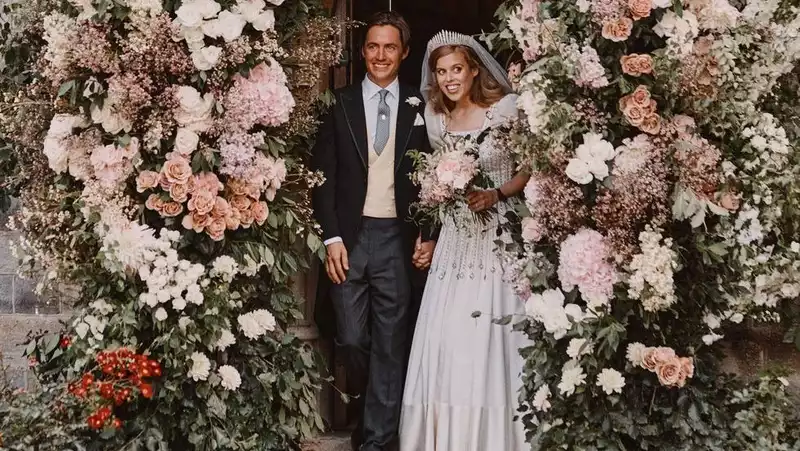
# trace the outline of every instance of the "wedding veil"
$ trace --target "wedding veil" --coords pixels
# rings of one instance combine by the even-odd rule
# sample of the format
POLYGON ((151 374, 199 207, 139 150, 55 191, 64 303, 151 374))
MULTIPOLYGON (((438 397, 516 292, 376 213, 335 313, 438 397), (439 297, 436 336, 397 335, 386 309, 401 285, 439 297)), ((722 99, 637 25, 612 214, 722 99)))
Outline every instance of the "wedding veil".
POLYGON ((429 69, 429 60, 432 52, 439 47, 447 45, 461 45, 469 47, 474 50, 483 66, 488 70, 490 74, 501 86, 506 94, 513 92, 513 89, 507 75, 507 71, 491 56, 491 54, 472 37, 451 31, 443 30, 434 36, 428 43, 426 53, 423 61, 421 83, 420 91, 427 102, 429 98, 429 85, 433 75, 429 69))

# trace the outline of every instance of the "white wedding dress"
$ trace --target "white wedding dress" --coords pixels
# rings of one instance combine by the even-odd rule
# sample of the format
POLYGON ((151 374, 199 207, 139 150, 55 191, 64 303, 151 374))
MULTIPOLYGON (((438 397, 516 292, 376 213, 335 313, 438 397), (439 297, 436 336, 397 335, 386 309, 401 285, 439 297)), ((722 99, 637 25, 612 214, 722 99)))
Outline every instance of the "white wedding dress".
MULTIPOLYGON (((486 225, 474 221, 465 206, 465 214, 446 218, 434 254, 415 331, 405 386, 400 429, 400 451, 509 451, 528 450, 521 421, 515 420, 523 361, 518 350, 530 343, 522 333, 512 331, 512 327, 493 324, 490 318, 524 313, 524 304, 503 279, 503 272, 496 254, 498 214, 486 225), (478 319, 471 316, 477 310, 483 314, 478 319)), ((479 147, 479 165, 498 187, 514 176, 515 166, 508 151, 496 148, 488 138, 479 147)), ((517 115, 516 95, 510 94, 491 107, 481 130, 455 134, 476 136, 487 128, 495 126, 517 115)), ((429 138, 434 149, 441 147, 444 130, 444 119, 429 108, 425 111, 429 138)), ((506 211, 502 203, 497 205, 500 213, 506 211)))

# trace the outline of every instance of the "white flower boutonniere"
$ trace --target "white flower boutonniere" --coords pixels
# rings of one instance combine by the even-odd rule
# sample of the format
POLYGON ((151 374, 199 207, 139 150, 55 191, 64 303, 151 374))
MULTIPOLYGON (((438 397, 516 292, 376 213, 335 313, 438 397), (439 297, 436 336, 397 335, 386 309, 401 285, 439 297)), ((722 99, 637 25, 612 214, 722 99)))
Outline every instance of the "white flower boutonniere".
POLYGON ((407 103, 410 105, 415 107, 420 105, 421 104, 421 100, 417 97, 415 96, 413 96, 406 99, 406 103, 407 103))
POLYGON ((418 113, 417 113, 414 124, 414 126, 424 126, 425 124, 425 122, 422 116, 418 113))

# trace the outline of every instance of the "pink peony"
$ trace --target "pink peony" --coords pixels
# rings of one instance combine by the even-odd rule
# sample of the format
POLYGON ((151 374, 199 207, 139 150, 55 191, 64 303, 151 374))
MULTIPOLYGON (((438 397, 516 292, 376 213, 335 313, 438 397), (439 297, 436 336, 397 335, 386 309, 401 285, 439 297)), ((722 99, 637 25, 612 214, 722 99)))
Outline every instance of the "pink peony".
POLYGON ((569 292, 576 286, 590 307, 597 307, 603 305, 607 305, 613 295, 613 285, 618 281, 618 275, 616 269, 609 261, 611 256, 609 248, 606 244, 603 236, 595 230, 585 228, 563 241, 560 248, 559 259, 558 276, 564 290, 569 292))

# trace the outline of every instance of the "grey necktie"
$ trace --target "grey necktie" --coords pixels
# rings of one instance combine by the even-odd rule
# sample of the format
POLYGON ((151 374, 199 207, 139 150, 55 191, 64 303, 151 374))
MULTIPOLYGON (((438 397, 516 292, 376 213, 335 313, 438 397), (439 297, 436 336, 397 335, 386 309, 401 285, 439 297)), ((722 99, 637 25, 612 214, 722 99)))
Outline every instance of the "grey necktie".
POLYGON ((385 99, 389 93, 389 91, 383 88, 379 93, 380 97, 377 113, 376 131, 375 135, 374 146, 375 151, 379 156, 384 149, 389 139, 389 125, 391 117, 391 111, 385 99))

